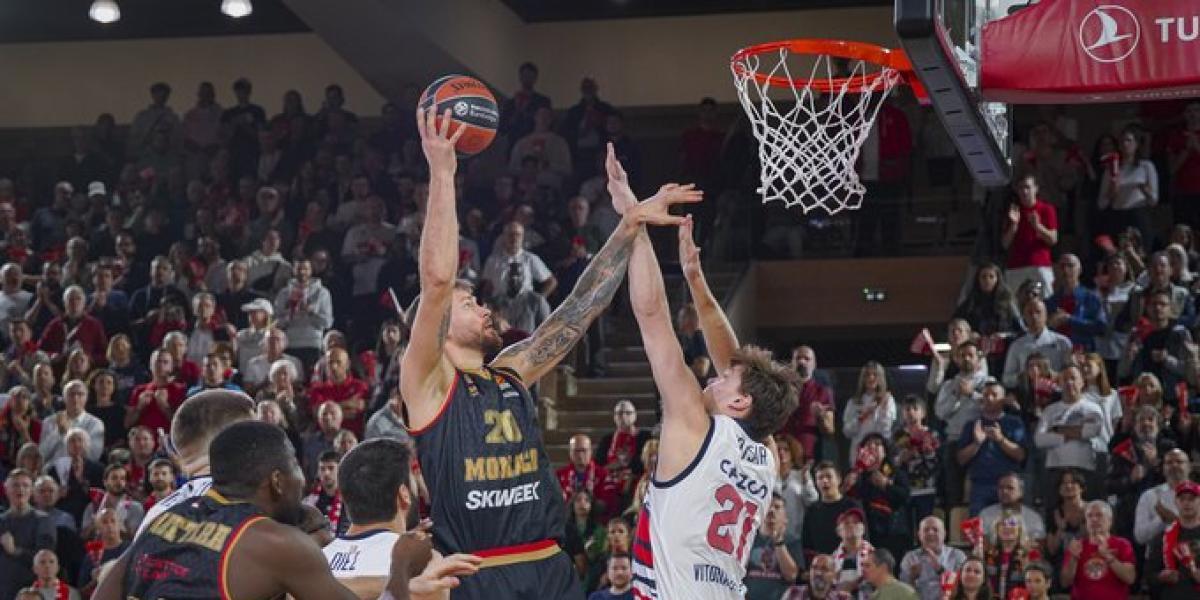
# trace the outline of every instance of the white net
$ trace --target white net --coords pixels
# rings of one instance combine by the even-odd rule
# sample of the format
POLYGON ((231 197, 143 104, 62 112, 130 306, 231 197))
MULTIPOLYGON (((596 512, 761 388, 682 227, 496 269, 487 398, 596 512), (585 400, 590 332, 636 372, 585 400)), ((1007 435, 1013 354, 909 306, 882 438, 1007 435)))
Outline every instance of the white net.
POLYGON ((862 60, 834 58, 828 55, 795 55, 782 46, 778 51, 740 56, 731 65, 735 85, 759 146, 761 192, 764 203, 773 200, 783 201, 787 207, 800 206, 805 213, 820 208, 831 214, 860 207, 866 191, 855 168, 860 152, 886 96, 902 79, 900 72, 890 67, 862 60), (789 87, 779 87, 762 80, 762 76, 795 82, 789 87), (789 65, 789 58, 816 58, 811 65, 789 65), (793 68, 808 75, 806 79, 792 77, 793 68))

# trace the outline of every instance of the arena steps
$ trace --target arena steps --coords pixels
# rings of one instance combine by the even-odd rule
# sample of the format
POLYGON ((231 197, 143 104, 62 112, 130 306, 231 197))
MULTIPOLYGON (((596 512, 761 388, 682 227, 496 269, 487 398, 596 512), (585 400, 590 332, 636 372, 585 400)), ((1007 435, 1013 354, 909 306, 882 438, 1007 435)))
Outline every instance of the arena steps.
MULTIPOLYGON (((657 392, 635 320, 625 304, 624 309, 609 311, 605 333, 607 366, 604 377, 575 379, 570 387, 574 391, 555 405, 554 429, 545 431, 545 443, 552 463, 559 466, 566 464, 568 443, 571 436, 578 433, 589 435, 595 442, 613 430, 612 409, 619 400, 627 399, 633 402, 638 412, 638 426, 651 428, 657 421, 657 392)), ((664 279, 673 313, 687 298, 686 285, 675 264, 664 263, 664 279)), ((706 277, 717 298, 726 298, 740 276, 740 271, 718 267, 706 269, 706 277)), ((672 247, 659 254, 669 260, 674 257, 672 247)))

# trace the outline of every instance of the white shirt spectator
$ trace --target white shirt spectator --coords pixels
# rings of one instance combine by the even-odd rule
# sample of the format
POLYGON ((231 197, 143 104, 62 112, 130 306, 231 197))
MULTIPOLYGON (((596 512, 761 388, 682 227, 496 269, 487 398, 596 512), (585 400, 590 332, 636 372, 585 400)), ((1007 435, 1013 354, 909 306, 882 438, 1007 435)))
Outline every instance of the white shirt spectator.
POLYGON ((1107 453, 1109 443, 1114 433, 1114 423, 1123 417, 1123 408, 1116 389, 1112 389, 1107 396, 1102 396, 1097 389, 1090 389, 1084 392, 1084 401, 1092 402, 1100 407, 1104 416, 1101 426, 1100 434, 1091 439, 1093 447, 1098 453, 1107 453))
MULTIPOLYGON (((265 354, 259 354, 248 361, 246 369, 242 373, 242 381, 248 387, 256 387, 269 383, 270 369, 274 361, 270 360, 265 354)), ((303 370, 302 362, 296 357, 285 353, 278 359, 287 361, 294 366, 293 383, 303 383, 303 370)))
POLYGON ((1104 416, 1102 409, 1095 403, 1081 398, 1070 405, 1062 401, 1055 402, 1046 407, 1042 414, 1035 436, 1035 445, 1045 450, 1045 467, 1050 468, 1059 468, 1072 467, 1088 471, 1094 471, 1096 467, 1096 451, 1091 443, 1091 438, 1100 435, 1104 416), (1056 426, 1081 426, 1082 431, 1079 439, 1066 439, 1063 434, 1052 431, 1056 426))
POLYGON ((783 496, 788 525, 786 535, 802 540, 802 527, 806 508, 814 503, 819 499, 819 495, 810 472, 805 469, 792 469, 785 479, 777 479, 776 484, 776 492, 783 496))
POLYGON ((85 411, 74 419, 68 421, 65 431, 60 432, 56 419, 57 413, 50 415, 43 419, 39 449, 44 461, 48 463, 58 458, 67 456, 66 434, 73 428, 80 428, 89 434, 89 441, 87 459, 99 462, 103 453, 105 428, 104 423, 97 417, 85 411))
POLYGON ((1128 210, 1156 206, 1159 196, 1157 171, 1152 161, 1140 159, 1137 163, 1122 167, 1118 174, 1116 194, 1115 198, 1110 197, 1110 190, 1113 183, 1108 171, 1102 176, 1098 202, 1099 209, 1128 210), (1143 189, 1144 185, 1149 187, 1150 195, 1143 189))
POLYGON ((8 322, 14 318, 23 318, 29 307, 32 301, 33 297, 32 293, 23 289, 20 289, 13 293, 10 293, 0 290, 0 337, 5 340, 8 340, 8 322))
POLYGON ((883 435, 886 439, 890 439, 893 426, 897 419, 897 412, 896 403, 892 395, 888 393, 883 404, 878 403, 872 392, 868 392, 859 397, 852 398, 847 402, 843 415, 843 433, 851 442, 850 453, 851 461, 856 458, 858 445, 869 433, 877 433, 883 435))
POLYGON ((1173 487, 1170 483, 1164 483, 1143 492, 1139 499, 1135 511, 1134 538, 1138 544, 1147 546, 1155 539, 1163 534, 1168 524, 1162 520, 1155 508, 1159 503, 1172 512, 1178 514, 1178 508, 1173 487))
POLYGON ((507 289, 506 277, 510 262, 520 264, 523 272, 521 291, 534 290, 534 285, 540 285, 552 276, 551 272, 539 256, 523 249, 513 256, 509 256, 502 249, 497 248, 486 261, 483 269, 482 278, 490 283, 494 294, 498 294, 507 289))
POLYGON ((1020 376, 1024 371, 1026 361, 1030 355, 1036 352, 1042 354, 1049 362, 1051 369, 1057 372, 1063 369, 1068 363, 1074 346, 1068 337, 1046 328, 1038 336, 1028 333, 1014 340, 1008 351, 1002 381, 1005 387, 1011 388, 1018 385, 1020 376))
POLYGON ((988 377, 985 368, 980 368, 974 374, 966 375, 961 373, 952 379, 942 382, 937 394, 934 411, 938 418, 946 422, 947 439, 952 443, 956 443, 965 425, 979 418, 981 411, 982 388, 988 377), (965 378, 971 381, 971 393, 964 395, 960 393, 960 382, 965 378))
POLYGON ((933 565, 933 558, 930 553, 921 546, 906 553, 900 563, 896 575, 900 580, 912 586, 921 600, 940 600, 942 596, 941 579, 940 572, 945 571, 957 572, 966 559, 966 555, 960 550, 947 545, 943 545, 937 557, 937 564, 933 565), (914 579, 911 574, 914 565, 921 565, 920 575, 914 579))
POLYGON ((238 360, 238 369, 242 374, 244 379, 248 369, 248 365, 253 358, 257 357, 265 351, 265 337, 268 329, 257 329, 249 327, 238 331, 236 337, 238 360))
POLYGON ((312 279, 304 289, 298 289, 299 282, 295 280, 290 281, 287 286, 279 291, 275 299, 275 312, 277 326, 286 332, 290 348, 320 348, 323 334, 333 323, 333 310, 331 296, 327 288, 317 279, 312 279), (300 308, 301 304, 307 305, 304 309, 300 308))

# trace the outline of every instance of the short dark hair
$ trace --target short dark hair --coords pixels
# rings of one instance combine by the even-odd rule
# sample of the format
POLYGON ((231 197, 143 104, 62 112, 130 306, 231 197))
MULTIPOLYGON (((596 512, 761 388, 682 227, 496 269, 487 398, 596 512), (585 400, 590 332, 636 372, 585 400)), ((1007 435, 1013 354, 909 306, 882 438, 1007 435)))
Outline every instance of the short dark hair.
POLYGON ((169 94, 171 92, 171 88, 169 84, 160 81, 155 83, 151 85, 150 90, 151 93, 165 93, 169 94))
POLYGON ((894 557, 891 552, 884 548, 875 548, 872 552, 873 561, 878 566, 886 566, 889 572, 895 572, 896 562, 894 557))
POLYGON ((812 469, 812 473, 814 476, 819 472, 823 470, 833 470, 841 478, 841 472, 837 465, 833 461, 827 460, 821 460, 815 464, 815 465, 812 469))
POLYGON ((1040 573, 1049 581, 1053 582, 1053 568, 1047 563, 1041 560, 1035 560, 1027 563, 1024 567, 1023 572, 1036 571, 1040 573))
POLYGON ((398 509, 395 499, 399 489, 410 482, 409 466, 412 453, 404 443, 389 438, 377 438, 362 442, 346 453, 339 466, 338 483, 340 493, 351 522, 364 524, 387 522, 396 518, 398 509))
POLYGON ((158 458, 151 461, 148 465, 147 472, 150 472, 159 467, 166 467, 170 468, 173 474, 177 471, 173 462, 166 458, 158 458))
POLYGON ((290 469, 295 460, 294 451, 284 431, 280 427, 259 421, 243 421, 228 425, 213 438, 209 447, 209 456, 213 485, 220 493, 238 498, 250 497, 266 481, 271 477, 273 471, 290 469))
POLYGON ((318 458, 318 463, 329 462, 339 463, 342 458, 341 454, 335 450, 326 450, 321 453, 318 458))
POLYGON ((204 391, 184 401, 177 410, 172 420, 171 431, 171 441, 178 452, 183 453, 202 451, 219 432, 223 428, 233 423, 254 419, 254 401, 246 394, 231 390, 218 389, 204 391))
POLYGON ((606 562, 606 565, 611 564, 615 560, 621 559, 628 560, 632 563, 632 559, 630 555, 626 553, 614 553, 609 556, 606 562))
POLYGON ((249 79, 242 77, 234 81, 232 86, 235 91, 244 89, 248 90, 252 89, 252 85, 249 79))
POLYGON ((539 68, 532 62, 528 61, 523 63, 519 66, 518 71, 531 71, 535 74, 539 74, 539 68))
POLYGON ((923 410, 927 412, 928 408, 927 404, 924 398, 917 394, 908 394, 903 399, 901 403, 902 406, 918 406, 923 410))
POLYGON ((108 464, 104 469, 102 479, 105 480, 108 478, 109 474, 115 471, 126 471, 126 470, 123 464, 108 464))
POLYGON ((770 351, 748 345, 736 350, 730 364, 743 367, 741 378, 741 391, 753 398, 750 414, 745 423, 747 431, 754 440, 761 442, 784 425, 798 405, 799 378, 794 369, 787 365, 773 360, 770 351))

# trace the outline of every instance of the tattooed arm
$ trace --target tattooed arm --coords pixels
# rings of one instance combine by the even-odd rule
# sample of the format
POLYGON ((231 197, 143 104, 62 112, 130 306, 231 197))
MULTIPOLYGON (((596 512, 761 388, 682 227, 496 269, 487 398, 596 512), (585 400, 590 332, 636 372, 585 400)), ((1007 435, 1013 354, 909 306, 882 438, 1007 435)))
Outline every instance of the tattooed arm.
POLYGON ((667 213, 672 205, 699 201, 699 193, 686 187, 664 186, 656 195, 642 203, 629 206, 622 204, 624 198, 613 198, 618 211, 623 213, 621 222, 605 244, 592 260, 567 298, 529 338, 507 348, 493 361, 492 366, 512 369, 526 382, 533 383, 554 368, 584 334, 593 321, 607 308, 622 281, 631 255, 633 243, 643 224, 677 225, 684 219, 667 213))
POLYGON ((465 128, 460 127, 452 136, 448 135, 449 118, 443 118, 441 129, 435 123, 435 114, 418 109, 417 120, 422 144, 430 169, 429 197, 419 251, 419 270, 421 293, 413 322, 410 341, 402 359, 400 387, 409 416, 408 427, 419 430, 435 418, 445 400, 445 391, 453 380, 453 370, 442 354, 448 330, 458 262, 458 225, 455 205, 454 176, 457 165, 454 144, 465 128))

